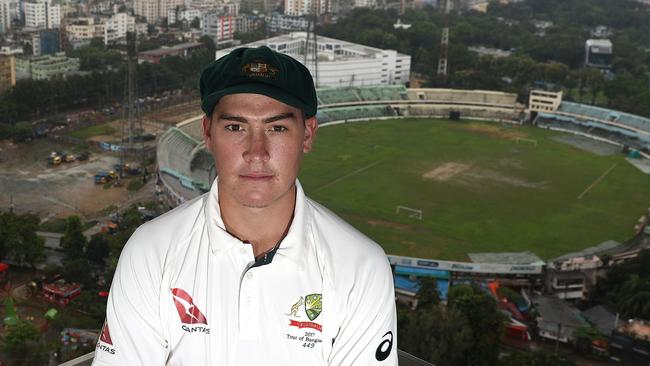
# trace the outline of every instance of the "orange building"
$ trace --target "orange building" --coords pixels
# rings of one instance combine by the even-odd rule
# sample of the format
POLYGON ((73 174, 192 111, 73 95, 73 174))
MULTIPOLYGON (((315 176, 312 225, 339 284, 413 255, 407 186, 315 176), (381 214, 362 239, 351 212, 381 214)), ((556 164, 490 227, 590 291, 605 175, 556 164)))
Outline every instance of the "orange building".
POLYGON ((14 86, 16 83, 16 77, 15 56, 11 55, 4 55, 0 54, 0 93, 2 93, 14 86))

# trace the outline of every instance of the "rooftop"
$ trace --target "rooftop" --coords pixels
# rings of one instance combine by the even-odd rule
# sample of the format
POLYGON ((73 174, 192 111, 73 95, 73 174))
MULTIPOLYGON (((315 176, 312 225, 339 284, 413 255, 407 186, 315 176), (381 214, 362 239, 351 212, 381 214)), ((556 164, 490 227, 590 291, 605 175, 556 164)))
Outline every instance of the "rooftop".
POLYGON ((469 253, 468 255, 471 261, 475 263, 489 263, 502 264, 525 265, 544 265, 545 263, 542 259, 532 252, 527 251, 523 252, 515 252, 493 253, 469 253))

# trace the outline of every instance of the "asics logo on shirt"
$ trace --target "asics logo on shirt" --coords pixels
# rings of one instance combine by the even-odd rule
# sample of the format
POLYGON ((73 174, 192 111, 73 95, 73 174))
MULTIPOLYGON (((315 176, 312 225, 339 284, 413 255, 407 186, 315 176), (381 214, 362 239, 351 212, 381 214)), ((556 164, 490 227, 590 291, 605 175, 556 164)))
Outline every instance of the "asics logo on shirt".
POLYGON ((172 288, 171 291, 174 303, 178 312, 181 322, 185 324, 208 324, 206 317, 205 317, 194 303, 192 297, 186 292, 179 288, 172 288))

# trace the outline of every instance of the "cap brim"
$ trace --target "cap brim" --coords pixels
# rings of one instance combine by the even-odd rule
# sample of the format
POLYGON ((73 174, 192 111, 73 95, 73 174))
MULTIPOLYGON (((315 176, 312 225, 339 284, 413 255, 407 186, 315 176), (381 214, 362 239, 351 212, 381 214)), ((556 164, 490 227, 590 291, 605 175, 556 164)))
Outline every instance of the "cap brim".
POLYGON ((202 100, 202 110, 209 116, 211 115, 216 105, 223 96, 232 94, 251 93, 264 95, 296 108, 302 110, 306 118, 309 118, 315 116, 316 110, 308 106, 308 104, 276 87, 272 85, 263 83, 249 83, 231 86, 208 95, 202 100))

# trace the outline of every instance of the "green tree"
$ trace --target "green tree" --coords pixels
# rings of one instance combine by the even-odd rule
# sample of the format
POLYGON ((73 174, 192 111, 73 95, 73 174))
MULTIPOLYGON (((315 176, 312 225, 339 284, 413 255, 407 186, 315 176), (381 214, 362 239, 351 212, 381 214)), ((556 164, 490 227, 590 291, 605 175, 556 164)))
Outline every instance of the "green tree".
POLYGON ((38 340, 39 336, 38 331, 34 325, 28 321, 19 319, 16 324, 7 326, 3 342, 3 348, 6 352, 15 353, 21 353, 25 351, 30 343, 38 340))
POLYGON ((534 353, 514 351, 499 360, 498 366, 574 366, 575 363, 562 355, 558 355, 544 351, 532 352, 534 353))
POLYGON ((69 282, 74 282, 82 284, 86 288, 95 288, 95 278, 91 275, 92 269, 89 262, 86 258, 78 258, 74 259, 65 261, 62 274, 65 279, 69 282))
POLYGON ((66 229, 60 240, 60 247, 63 249, 67 259, 72 259, 77 258, 83 255, 84 249, 86 246, 86 239, 83 234, 81 221, 79 217, 75 215, 68 217, 67 222, 66 229))
POLYGON ((40 220, 36 215, 30 214, 26 214, 18 215, 11 212, 0 214, 0 251, 3 257, 6 256, 19 265, 28 265, 33 267, 36 263, 40 263, 45 259, 44 250, 44 239, 36 235, 39 226, 40 220))
POLYGON ((466 364, 479 366, 482 365, 493 365, 497 363, 499 352, 499 345, 504 326, 504 316, 497 310, 496 302, 490 295, 475 287, 467 285, 458 285, 451 288, 448 294, 448 308, 457 310, 467 318, 472 337, 472 346, 465 354, 466 364))
POLYGON ((86 254, 87 258, 97 264, 104 265, 105 260, 109 256, 110 252, 110 245, 106 235, 102 233, 99 233, 92 236, 89 242, 86 250, 86 254))
POLYGON ((402 320, 398 334, 400 348, 416 356, 433 363, 438 366, 455 366, 467 365, 465 355, 472 345, 471 329, 466 318, 460 311, 439 306, 434 306, 430 308, 419 310, 402 320))
POLYGON ((434 278, 427 277, 420 279, 420 288, 418 291, 418 309, 422 310, 429 309, 439 305, 440 302, 439 295, 437 288, 436 281, 434 278))

